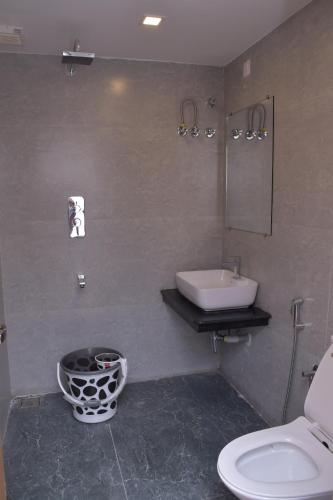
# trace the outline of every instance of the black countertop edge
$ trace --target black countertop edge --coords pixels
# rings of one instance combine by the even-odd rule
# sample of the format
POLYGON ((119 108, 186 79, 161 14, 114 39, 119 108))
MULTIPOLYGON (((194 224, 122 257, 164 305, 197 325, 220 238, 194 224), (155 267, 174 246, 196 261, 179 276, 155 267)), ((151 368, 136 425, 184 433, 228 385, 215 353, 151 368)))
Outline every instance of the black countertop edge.
POLYGON ((232 309, 215 311, 204 311, 189 301, 176 289, 165 289, 160 291, 164 302, 176 312, 193 328, 199 332, 223 331, 224 330, 244 328, 259 326, 267 326, 272 315, 255 306, 247 308, 232 309))

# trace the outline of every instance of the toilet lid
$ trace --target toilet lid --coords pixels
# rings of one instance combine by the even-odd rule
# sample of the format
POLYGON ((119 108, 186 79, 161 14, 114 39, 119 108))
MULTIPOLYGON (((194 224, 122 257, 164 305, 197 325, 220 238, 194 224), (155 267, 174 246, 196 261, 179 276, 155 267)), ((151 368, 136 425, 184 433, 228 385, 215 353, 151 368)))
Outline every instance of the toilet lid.
POLYGON ((319 365, 318 369, 313 380, 307 395, 304 408, 305 416, 312 421, 318 423, 321 429, 329 436, 333 436, 333 343, 327 351, 319 365))

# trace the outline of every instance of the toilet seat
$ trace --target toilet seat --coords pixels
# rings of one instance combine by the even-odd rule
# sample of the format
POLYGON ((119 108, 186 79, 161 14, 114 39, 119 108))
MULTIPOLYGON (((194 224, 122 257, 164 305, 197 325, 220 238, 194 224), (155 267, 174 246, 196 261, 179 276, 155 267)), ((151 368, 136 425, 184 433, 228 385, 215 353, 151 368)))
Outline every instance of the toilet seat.
POLYGON ((271 499, 278 498, 291 499, 308 498, 333 494, 333 455, 311 432, 312 422, 304 417, 300 417, 291 423, 278 427, 255 432, 236 439, 227 445, 220 453, 217 466, 219 475, 228 488, 241 497, 259 499, 271 499))

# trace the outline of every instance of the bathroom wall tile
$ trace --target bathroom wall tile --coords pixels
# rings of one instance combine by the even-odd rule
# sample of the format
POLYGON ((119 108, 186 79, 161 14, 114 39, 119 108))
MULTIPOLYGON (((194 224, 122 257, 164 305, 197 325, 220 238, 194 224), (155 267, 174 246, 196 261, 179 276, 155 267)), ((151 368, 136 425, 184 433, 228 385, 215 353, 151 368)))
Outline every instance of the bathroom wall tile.
POLYGON ((205 371, 218 368, 219 356, 212 355, 209 334, 197 334, 159 299, 160 301, 148 308, 145 304, 133 306, 114 306, 95 308, 87 308, 16 314, 8 316, 8 328, 11 333, 8 339, 10 349, 15 347, 15 352, 10 359, 14 394, 23 394, 53 392, 59 390, 56 379, 56 364, 64 354, 73 350, 96 345, 119 350, 127 357, 129 366, 129 380, 134 381, 158 378, 169 375, 170 369, 176 374, 205 371), (39 373, 43 373, 42 380, 39 373))
MULTIPOLYGON (((84 194, 90 218, 149 217, 152 213, 156 216, 187 216, 193 213, 204 216, 221 214, 220 187, 216 181, 218 174, 217 151, 212 143, 200 141, 188 144, 176 135, 176 148, 169 139, 165 142, 162 136, 152 140, 138 141, 132 140, 132 131, 122 128, 116 135, 111 128, 96 129, 88 128, 34 128, 29 134, 20 127, 16 131, 15 137, 12 141, 12 129, 4 128, 3 143, 11 142, 11 147, 3 146, 4 156, 2 162, 4 173, 2 177, 7 186, 0 204, 4 209, 2 217, 3 225, 17 221, 63 220, 67 209, 67 197, 76 193, 84 194), (25 153, 23 158, 14 152, 23 148, 25 153), (177 185, 170 181, 174 177, 177 185), (67 181, 64 187, 64 177, 67 181)), ((174 126, 169 134, 175 135, 174 126)))
MULTIPOLYGON (((79 67, 75 78, 69 78, 58 57, 0 54, 3 75, 0 93, 3 114, 9 118, 0 125, 0 226, 6 313, 8 317, 9 354, 14 393, 55 390, 54 369, 56 361, 65 351, 100 342, 123 349, 131 361, 133 380, 214 368, 217 362, 209 347, 208 339, 196 337, 181 320, 163 306, 159 289, 174 286, 174 274, 180 270, 218 266, 221 258, 222 224, 222 166, 218 151, 223 135, 223 69, 188 65, 96 60, 91 68, 79 67), (194 95, 199 106, 199 125, 219 128, 215 139, 180 137, 176 133, 181 99, 194 95), (86 238, 73 241, 68 237, 67 198, 72 195, 84 195, 86 204, 86 238), (86 274, 87 288, 81 291, 75 282, 77 273, 86 274), (210 96, 216 96, 217 106, 211 110, 206 104, 210 96), (42 356, 45 348, 49 362, 42 356), (35 365, 33 352, 39 354, 35 365), (114 332, 110 340, 108 327, 114 332)), ((186 120, 193 119, 187 109, 186 120)))
POLYGON ((159 293, 160 289, 174 286, 174 275, 179 269, 213 266, 220 260, 221 222, 218 217, 196 218, 160 218, 100 220, 92 221, 89 231, 89 217, 87 212, 87 236, 83 239, 69 240, 67 222, 39 222, 27 223, 20 233, 8 234, 2 248, 3 256, 7 264, 4 274, 5 300, 8 312, 36 311, 105 306, 115 304, 131 305, 139 303, 148 305, 160 301, 159 293), (83 272, 86 274, 87 286, 85 290, 78 289, 76 275, 83 272))
MULTIPOLYGON (((233 350, 233 346, 222 352, 222 369, 226 376, 231 376, 234 384, 254 403, 256 407, 269 421, 278 423, 288 374, 292 344, 292 317, 290 313, 290 306, 292 298, 302 295, 306 300, 302 308, 302 321, 310 324, 299 333, 298 350, 298 358, 304 361, 301 369, 309 369, 308 358, 319 360, 324 352, 327 327, 327 312, 330 281, 327 271, 330 267, 331 257, 332 239, 325 230, 318 228, 307 228, 303 226, 285 226, 274 224, 272 237, 266 239, 262 236, 234 231, 229 232, 225 235, 226 241, 224 250, 228 255, 242 254, 243 273, 259 281, 258 305, 272 314, 269 326, 253 336, 256 341, 248 348, 242 346, 233 350), (262 351, 262 341, 268 342, 267 350, 262 351), (240 377, 240 363, 243 367, 240 377), (263 393, 267 393, 266 397, 262 398, 263 393), (247 355, 247 362, 243 359, 247 355)), ((299 399, 306 396, 303 381, 297 381, 301 386, 299 399)), ((294 399, 291 403, 302 413, 302 405, 294 399)), ((299 369, 295 378, 303 370, 299 369)), ((295 409, 290 412, 295 414, 295 409)))
MULTIPOLYGON (((190 95, 203 99, 218 93, 223 69, 186 65, 115 60, 109 61, 97 59, 92 67, 81 67, 74 79, 67 77, 58 57, 28 56, 5 54, 2 57, 4 70, 8 75, 2 87, 3 105, 5 111, 11 107, 15 97, 15 104, 21 111, 16 119, 12 118, 12 114, 8 113, 8 124, 15 125, 33 121, 46 125, 90 125, 111 126, 136 123, 137 128, 154 121, 157 127, 160 120, 166 120, 171 116, 178 116, 179 100, 190 95), (174 108, 169 107, 174 104, 174 108)), ((203 109, 202 116, 208 111, 203 109)))
POLYGON ((290 352, 291 342, 286 340, 281 332, 268 328, 248 330, 252 335, 251 347, 245 344, 235 345, 221 345, 220 350, 222 357, 221 369, 235 387, 257 408, 265 419, 271 423, 279 423, 281 418, 283 396, 287 381, 287 373, 290 356, 285 354, 290 352))
POLYGON ((274 177, 275 185, 275 199, 274 208, 276 220, 290 224, 295 224, 332 229, 332 214, 333 210, 332 195, 332 182, 330 170, 330 161, 333 151, 333 147, 330 140, 331 120, 326 100, 317 98, 309 100, 305 109, 303 103, 291 110, 281 113, 279 121, 276 127, 276 138, 275 173, 274 177), (313 134, 313 122, 319 115, 322 131, 316 140, 306 142, 308 147, 304 148, 304 141, 313 134), (292 115, 297 116, 302 115, 302 119, 296 128, 292 115))
POLYGON ((228 112, 245 107, 264 98, 268 94, 275 95, 277 104, 286 105, 290 110, 295 105, 303 105, 305 113, 310 99, 318 97, 325 100, 331 95, 333 71, 331 66, 326 64, 332 55, 332 36, 330 24, 332 13, 332 3, 328 0, 317 0, 314 5, 310 5, 298 12, 275 30, 257 43, 225 68, 225 105, 228 112), (242 63, 250 57, 252 70, 250 77, 242 79, 242 63))
MULTIPOLYGON (((303 317, 305 322, 313 324, 306 330, 306 335, 314 335, 312 343, 316 342, 316 337, 320 331, 324 333, 326 329, 327 311, 327 298, 330 284, 327 270, 330 266, 331 250, 333 242, 332 235, 328 235, 325 230, 318 228, 308 228, 301 226, 274 224, 272 236, 267 238, 259 235, 244 233, 233 231, 226 233, 225 255, 242 254, 243 273, 256 278, 259 283, 257 303, 272 314, 270 325, 286 331, 288 337, 291 325, 290 305, 292 298, 302 295, 306 300, 303 309, 303 317), (314 265, 314 256, 318 265, 314 265)), ((321 342, 319 350, 323 349, 321 342)))
MULTIPOLYGON (((275 425, 281 424, 283 406, 287 388, 288 376, 291 359, 292 345, 292 333, 287 339, 284 332, 270 328, 248 330, 252 333, 252 343, 250 347, 245 344, 238 345, 221 345, 222 361, 221 368, 222 372, 241 393, 258 409, 265 420, 275 425)), ((301 332, 299 338, 290 401, 287 417, 289 421, 304 413, 304 402, 308 388, 308 381, 301 376, 303 370, 311 370, 312 366, 320 361, 323 349, 320 353, 308 350, 301 332)))
MULTIPOLYGON (((132 121, 118 127, 78 126, 69 125, 44 127, 35 122, 28 130, 26 126, 3 127, 0 142, 2 154, 2 175, 7 187, 2 203, 6 203, 10 215, 26 219, 39 220, 63 218, 64 207, 61 200, 73 191, 82 191, 90 195, 91 215, 107 217, 151 214, 151 208, 164 214, 174 214, 186 209, 188 214, 195 209, 206 215, 214 213, 219 202, 217 198, 218 186, 216 182, 217 168, 217 138, 210 141, 203 137, 196 140, 189 138, 181 139, 176 134, 179 103, 174 103, 174 114, 169 111, 170 123, 156 123, 157 118, 144 122, 140 128, 132 121), (169 178, 177 180, 177 190, 169 178), (65 189, 63 184, 64 176, 67 180, 65 189), (202 175, 204 169, 207 175, 202 175)), ((221 110, 210 110, 211 126, 216 126, 221 110)), ((165 95, 168 105, 170 96, 165 95)), ((208 108, 204 101, 201 106, 208 108)))
POLYGON ((288 415, 289 420, 302 413, 308 384, 301 376, 302 370, 309 370, 322 356, 328 344, 331 321, 331 315, 332 261, 331 254, 333 246, 332 216, 333 212, 331 158, 333 153, 331 137, 332 128, 329 103, 332 99, 332 68, 329 62, 332 56, 333 34, 328 27, 332 13, 332 2, 321 0, 310 4, 225 68, 225 103, 227 111, 238 109, 260 100, 265 94, 275 95, 274 192, 273 199, 273 235, 268 237, 237 231, 225 231, 223 242, 224 255, 242 255, 243 273, 259 281, 258 305, 273 314, 269 326, 255 334, 252 346, 225 346, 222 353, 222 371, 271 423, 279 423, 288 374, 292 342, 292 319, 289 311, 291 298, 301 296, 307 299, 302 308, 302 321, 312 324, 299 333, 295 371, 288 415), (242 79, 242 64, 248 57, 252 62, 252 72, 249 78, 242 79))

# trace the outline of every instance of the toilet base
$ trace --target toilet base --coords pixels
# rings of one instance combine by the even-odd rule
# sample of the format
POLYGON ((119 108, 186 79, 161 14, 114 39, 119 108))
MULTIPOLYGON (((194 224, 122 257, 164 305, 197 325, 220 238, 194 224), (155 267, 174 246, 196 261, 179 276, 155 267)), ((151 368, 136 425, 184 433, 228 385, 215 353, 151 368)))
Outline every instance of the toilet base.
MULTIPOLYGON (((264 497, 262 496, 258 497, 253 495, 249 495, 245 493, 241 492, 227 483, 227 482, 223 480, 224 483, 227 487, 238 499, 243 500, 282 500, 277 497, 276 498, 268 497, 264 497)), ((333 494, 328 494, 330 495, 318 496, 307 496, 297 497, 297 500, 333 500, 333 494)), ((284 497, 283 500, 292 500, 296 500, 295 497, 284 497)))
POLYGON ((228 489, 240 500, 333 500, 333 492, 329 494, 319 495, 312 495, 292 496, 288 497, 284 496, 283 497, 275 496, 271 496, 257 495, 249 493, 239 489, 232 484, 228 482, 228 481, 218 469, 218 473, 221 480, 228 489))

